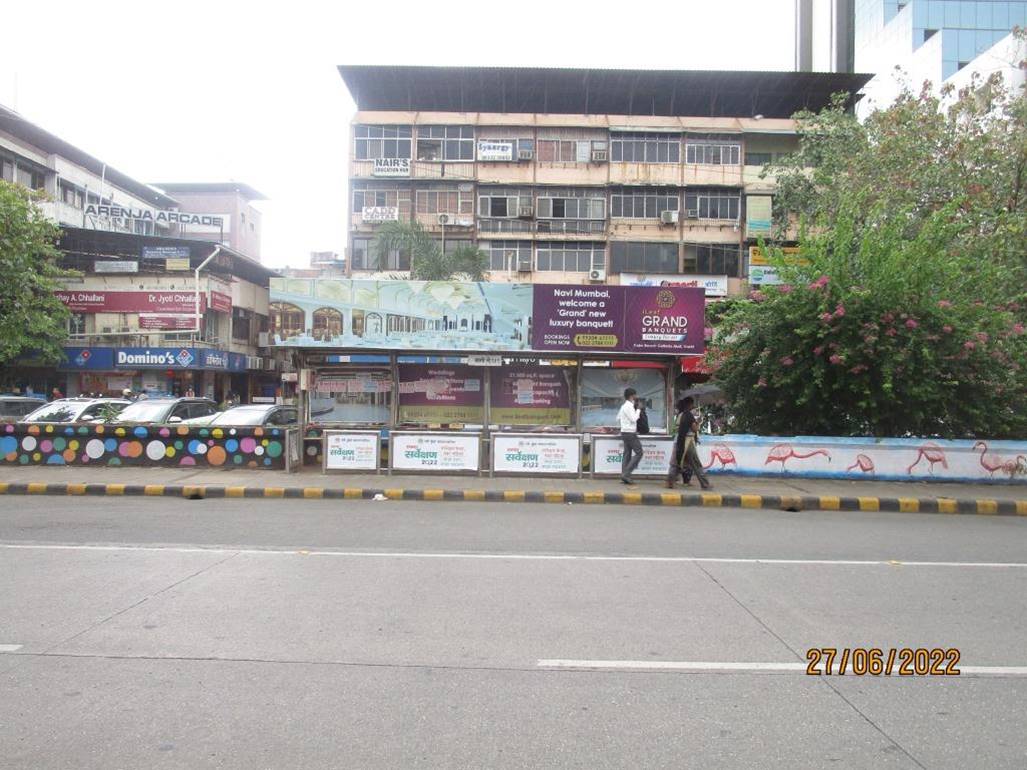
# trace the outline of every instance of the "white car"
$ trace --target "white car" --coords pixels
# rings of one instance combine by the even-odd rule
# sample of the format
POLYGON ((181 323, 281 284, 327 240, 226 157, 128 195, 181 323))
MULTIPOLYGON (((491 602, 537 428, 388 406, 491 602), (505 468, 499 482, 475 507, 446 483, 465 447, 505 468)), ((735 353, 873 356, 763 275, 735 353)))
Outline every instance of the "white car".
POLYGON ((232 407, 226 410, 212 415, 186 420, 185 424, 194 425, 243 426, 294 426, 298 424, 298 411, 295 406, 270 404, 249 404, 232 407))
POLYGON ((54 423, 89 422, 98 420, 111 413, 117 414, 131 403, 127 399, 109 398, 94 398, 75 397, 54 400, 36 409, 24 417, 21 421, 33 423, 54 423))

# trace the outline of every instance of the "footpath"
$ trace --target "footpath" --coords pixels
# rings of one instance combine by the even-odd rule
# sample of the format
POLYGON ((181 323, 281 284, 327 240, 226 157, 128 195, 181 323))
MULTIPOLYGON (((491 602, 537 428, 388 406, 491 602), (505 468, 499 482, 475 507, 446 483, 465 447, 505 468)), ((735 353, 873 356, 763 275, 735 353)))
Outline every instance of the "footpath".
POLYGON ((623 486, 618 479, 396 475, 355 474, 326 475, 316 468, 306 468, 296 473, 254 470, 184 469, 129 467, 8 466, 0 468, 0 495, 116 496, 206 498, 280 498, 300 500, 396 500, 584 504, 610 504, 760 508, 797 511, 814 510, 882 511, 1027 516, 1027 485, 823 480, 797 477, 773 478, 711 475, 714 488, 706 493, 695 486, 665 490, 661 479, 639 479, 635 487, 623 486))

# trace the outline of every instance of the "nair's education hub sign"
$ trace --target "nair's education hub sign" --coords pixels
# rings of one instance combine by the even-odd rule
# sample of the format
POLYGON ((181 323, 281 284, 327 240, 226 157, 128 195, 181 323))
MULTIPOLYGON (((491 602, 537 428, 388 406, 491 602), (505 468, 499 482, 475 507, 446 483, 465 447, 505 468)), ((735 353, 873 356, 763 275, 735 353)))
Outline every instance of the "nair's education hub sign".
MULTIPOLYGON (((570 286, 566 285, 272 278, 270 288, 276 317, 293 319, 288 327, 272 329, 273 344, 280 346, 488 352, 553 351, 584 351, 671 355, 703 354, 705 294, 700 286, 570 286), (324 329, 315 329, 314 314, 333 310, 341 322, 336 333, 327 336, 324 329)), ((564 409, 558 395, 547 408, 564 409)), ((511 408, 526 404, 506 404, 511 408)))
POLYGON ((372 175, 376 177, 410 177, 410 158, 376 158, 373 160, 372 175))

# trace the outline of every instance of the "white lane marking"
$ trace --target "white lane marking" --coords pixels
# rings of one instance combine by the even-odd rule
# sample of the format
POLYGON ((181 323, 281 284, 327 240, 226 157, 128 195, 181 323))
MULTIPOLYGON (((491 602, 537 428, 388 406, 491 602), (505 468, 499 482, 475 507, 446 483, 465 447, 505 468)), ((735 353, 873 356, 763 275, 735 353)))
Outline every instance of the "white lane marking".
MULTIPOLYGON (((805 672, 808 664, 800 662, 677 661, 540 659, 536 665, 540 668, 563 669, 602 670, 675 671, 684 672, 741 672, 750 673, 773 672, 805 672)), ((961 675, 982 676, 1027 677, 1027 666, 968 666, 958 665, 961 675)), ((873 678, 885 678, 880 676, 873 678)))
POLYGON ((923 567, 1008 568, 1025 569, 1027 563, 1007 562, 904 561, 889 559, 876 560, 816 559, 774 559, 770 558, 626 556, 602 555, 507 553, 331 551, 327 550, 204 547, 114 545, 0 544, 0 549, 27 550, 105 551, 196 553, 283 556, 293 555, 360 558, 413 559, 466 559, 497 560, 625 562, 660 563, 701 563, 789 565, 923 567))
POLYGON ((0 653, 10 652, 14 652, 22 648, 22 645, 16 644, 0 644, 0 653))

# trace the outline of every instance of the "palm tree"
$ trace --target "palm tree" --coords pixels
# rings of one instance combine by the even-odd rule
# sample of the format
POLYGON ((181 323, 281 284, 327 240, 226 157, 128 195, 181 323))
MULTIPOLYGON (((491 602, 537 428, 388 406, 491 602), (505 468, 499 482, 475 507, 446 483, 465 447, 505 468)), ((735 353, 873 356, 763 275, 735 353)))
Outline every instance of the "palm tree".
POLYGON ((441 248, 419 222, 392 221, 382 225, 375 238, 373 247, 380 264, 385 263, 390 252, 397 251, 411 256, 410 278, 414 280, 433 281, 443 281, 461 278, 472 281, 484 281, 488 278, 489 257, 482 249, 471 245, 462 245, 445 254, 441 248))

